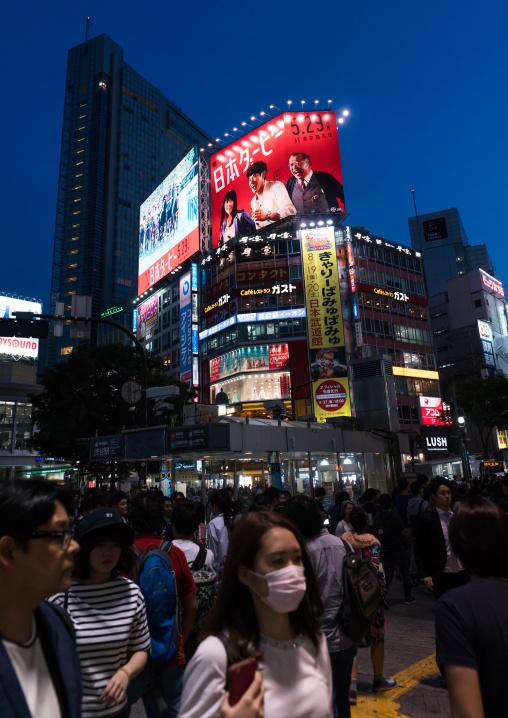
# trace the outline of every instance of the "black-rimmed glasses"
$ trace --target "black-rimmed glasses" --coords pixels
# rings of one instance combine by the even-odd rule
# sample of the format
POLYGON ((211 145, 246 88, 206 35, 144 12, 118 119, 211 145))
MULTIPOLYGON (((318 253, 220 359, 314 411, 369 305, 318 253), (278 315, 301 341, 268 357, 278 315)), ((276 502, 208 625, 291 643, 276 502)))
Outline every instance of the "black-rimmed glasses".
POLYGON ((35 531, 27 538, 31 539, 44 538, 60 538, 60 548, 63 550, 67 550, 74 535, 74 528, 75 527, 71 526, 65 530, 45 531, 35 531))

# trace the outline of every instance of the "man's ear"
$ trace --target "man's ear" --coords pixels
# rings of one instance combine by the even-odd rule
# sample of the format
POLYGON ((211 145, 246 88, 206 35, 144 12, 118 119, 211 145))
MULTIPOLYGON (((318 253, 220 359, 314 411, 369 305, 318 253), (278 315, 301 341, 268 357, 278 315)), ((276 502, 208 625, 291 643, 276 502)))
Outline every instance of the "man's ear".
POLYGON ((0 567, 5 568, 11 567, 15 556, 15 551, 17 547, 17 544, 14 539, 10 536, 5 535, 0 538, 0 567))

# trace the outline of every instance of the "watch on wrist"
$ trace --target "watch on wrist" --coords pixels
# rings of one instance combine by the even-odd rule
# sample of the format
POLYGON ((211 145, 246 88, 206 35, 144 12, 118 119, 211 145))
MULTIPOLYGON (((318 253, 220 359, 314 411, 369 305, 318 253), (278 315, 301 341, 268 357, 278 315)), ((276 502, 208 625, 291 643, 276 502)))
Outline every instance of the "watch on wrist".
POLYGON ((270 221, 271 221, 271 215, 272 215, 271 211, 268 211, 267 214, 267 220, 270 221))

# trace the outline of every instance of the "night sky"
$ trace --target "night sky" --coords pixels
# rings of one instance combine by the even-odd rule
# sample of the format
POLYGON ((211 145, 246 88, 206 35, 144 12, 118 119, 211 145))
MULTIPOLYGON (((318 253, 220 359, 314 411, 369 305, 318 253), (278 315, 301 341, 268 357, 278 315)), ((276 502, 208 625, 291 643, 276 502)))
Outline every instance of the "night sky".
POLYGON ((331 98, 334 110, 349 109, 351 114, 339 133, 348 222, 392 241, 409 244, 407 218, 414 213, 411 190, 414 185, 419 214, 457 206, 471 244, 486 242, 500 278, 508 282, 508 256, 504 250, 506 215, 503 174, 507 160, 507 68, 506 37, 508 6, 502 2, 485 3, 451 0, 329 3, 273 0, 264 3, 186 2, 83 1, 39 3, 12 3, 2 12, 2 110, 3 161, 0 290, 42 299, 47 311, 50 285, 67 50, 84 41, 86 15, 92 16, 92 36, 107 33, 124 49, 124 60, 161 90, 206 131, 217 138, 273 104, 284 110, 288 99, 311 110, 317 98, 323 108, 331 98))

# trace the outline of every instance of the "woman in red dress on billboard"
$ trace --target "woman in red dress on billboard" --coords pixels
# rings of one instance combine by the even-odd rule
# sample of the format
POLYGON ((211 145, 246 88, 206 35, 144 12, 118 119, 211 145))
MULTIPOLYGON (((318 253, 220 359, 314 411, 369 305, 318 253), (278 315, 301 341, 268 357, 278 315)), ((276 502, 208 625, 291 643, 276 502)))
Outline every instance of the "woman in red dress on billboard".
POLYGON ((248 213, 244 210, 238 210, 237 203, 237 196, 235 190, 227 190, 221 209, 220 224, 221 228, 220 243, 222 244, 237 236, 241 236, 250 232, 255 229, 255 225, 248 213))

